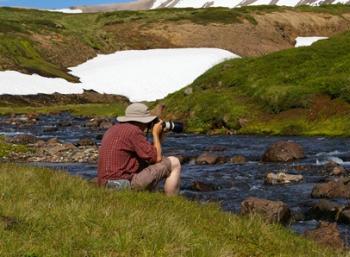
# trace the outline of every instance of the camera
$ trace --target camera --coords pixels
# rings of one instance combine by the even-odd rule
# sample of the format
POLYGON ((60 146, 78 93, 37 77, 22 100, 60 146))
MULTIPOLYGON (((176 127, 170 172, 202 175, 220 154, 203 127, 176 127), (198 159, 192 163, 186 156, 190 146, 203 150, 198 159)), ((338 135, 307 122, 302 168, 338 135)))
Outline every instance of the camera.
POLYGON ((183 123, 171 121, 163 121, 162 125, 163 129, 168 130, 166 131, 171 131, 175 133, 179 133, 183 132, 183 127, 184 129, 183 123))

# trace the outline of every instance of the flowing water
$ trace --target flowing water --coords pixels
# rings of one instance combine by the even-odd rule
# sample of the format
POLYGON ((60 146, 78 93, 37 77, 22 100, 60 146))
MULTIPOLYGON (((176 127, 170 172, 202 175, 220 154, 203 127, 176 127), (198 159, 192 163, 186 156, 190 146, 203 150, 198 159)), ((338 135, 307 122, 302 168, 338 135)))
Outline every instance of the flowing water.
MULTIPOLYGON (((249 136, 215 136, 180 134, 169 134, 164 143, 164 155, 198 156, 212 146, 220 146, 220 152, 215 152, 220 156, 227 156, 244 155, 248 161, 244 164, 233 164, 229 163, 214 165, 197 165, 193 162, 183 165, 181 194, 188 198, 203 202, 214 201, 219 202, 224 210, 238 213, 241 201, 250 196, 283 201, 296 213, 303 212, 319 200, 310 198, 311 191, 315 183, 322 182, 325 178, 320 171, 320 166, 330 160, 338 162, 346 168, 350 168, 350 138, 303 137, 249 136), (291 140, 300 144, 304 147, 306 158, 299 162, 285 164, 281 163, 260 163, 261 156, 270 144, 279 140, 291 140), (302 174, 304 178, 303 182, 289 185, 264 185, 264 176, 271 171, 283 171, 294 174, 302 174), (196 192, 191 189, 191 184, 195 181, 199 181, 216 185, 218 190, 210 192, 196 192), (310 167, 304 171, 297 171, 296 166, 305 165, 310 167)), ((40 116, 39 121, 34 125, 27 126, 7 125, 1 122, 9 117, 0 117, 0 134, 13 135, 20 133, 29 133, 44 139, 56 137, 65 142, 75 142, 81 138, 96 138, 98 143, 105 130, 93 129, 85 126, 87 119, 76 117, 64 113, 59 115, 49 116, 40 116), (59 127, 58 131, 50 132, 44 132, 46 128, 59 124, 61 122, 69 125, 59 127)), ((88 164, 61 164, 37 163, 37 165, 66 169, 73 175, 91 178, 96 176, 96 165, 88 164)), ((307 229, 316 227, 318 222, 314 220, 303 220, 295 223, 290 227, 301 234, 307 229)), ((350 228, 346 225, 339 225, 343 235, 348 242, 350 237, 350 228)))

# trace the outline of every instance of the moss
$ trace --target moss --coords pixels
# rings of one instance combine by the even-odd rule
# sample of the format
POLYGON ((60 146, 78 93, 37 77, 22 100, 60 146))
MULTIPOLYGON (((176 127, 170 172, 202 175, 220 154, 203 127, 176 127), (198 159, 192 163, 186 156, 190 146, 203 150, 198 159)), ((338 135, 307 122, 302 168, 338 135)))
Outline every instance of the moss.
POLYGON ((16 106, 8 107, 0 107, 0 115, 12 114, 14 113, 18 114, 31 113, 44 114, 62 112, 68 112, 74 115, 83 116, 92 116, 111 117, 115 117, 124 114, 125 107, 126 107, 124 103, 115 103, 113 104, 71 104, 50 106, 40 107, 25 107, 21 106, 17 107, 16 106))
POLYGON ((4 137, 0 136, 0 158, 2 158, 6 157, 10 154, 15 152, 19 153, 23 153, 31 151, 31 149, 26 146, 22 145, 15 145, 7 143, 5 141, 4 137))

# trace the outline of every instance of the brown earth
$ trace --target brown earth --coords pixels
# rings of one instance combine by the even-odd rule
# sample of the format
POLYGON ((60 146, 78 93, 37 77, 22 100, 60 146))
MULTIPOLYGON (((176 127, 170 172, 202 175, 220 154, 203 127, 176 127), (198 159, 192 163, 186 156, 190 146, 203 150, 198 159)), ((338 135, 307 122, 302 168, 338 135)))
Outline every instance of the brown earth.
POLYGON ((0 106, 41 106, 54 105, 75 104, 98 103, 123 103, 128 106, 129 101, 126 97, 122 96, 104 94, 100 94, 96 92, 92 91, 84 91, 84 94, 72 94, 68 95, 58 94, 57 93, 48 95, 47 94, 27 95, 23 96, 13 95, 0 95, 0 106))
POLYGON ((288 48, 294 47, 296 36, 325 36, 329 37, 338 33, 350 30, 350 14, 346 14, 339 16, 329 14, 305 12, 285 11, 252 15, 257 22, 256 25, 246 20, 242 20, 242 23, 225 24, 211 23, 204 25, 192 23, 188 21, 174 22, 167 21, 152 23, 146 25, 139 21, 122 24, 115 24, 106 26, 106 30, 114 35, 120 40, 127 42, 126 47, 142 49, 160 47, 160 48, 171 47, 213 47, 226 49, 241 56, 258 56, 288 48))

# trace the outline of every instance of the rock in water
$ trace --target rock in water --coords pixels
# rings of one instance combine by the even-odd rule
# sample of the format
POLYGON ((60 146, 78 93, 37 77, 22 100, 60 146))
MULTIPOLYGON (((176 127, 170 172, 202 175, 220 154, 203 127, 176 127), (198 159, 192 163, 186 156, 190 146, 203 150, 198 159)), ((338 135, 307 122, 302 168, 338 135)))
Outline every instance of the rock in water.
POLYGON ((210 153, 203 153, 203 154, 198 157, 197 156, 196 163, 199 164, 207 164, 211 165, 215 164, 219 161, 219 157, 217 155, 210 153))
POLYGON ((230 162, 236 164, 245 164, 247 161, 245 157, 240 155, 236 155, 238 156, 235 156, 231 158, 230 157, 230 162))
POLYGON ((212 184, 206 183, 199 181, 194 181, 191 186, 191 190, 196 191, 203 192, 207 192, 214 191, 219 189, 219 187, 212 184))
POLYGON ((308 217, 315 219, 322 219, 332 221, 336 221, 340 218, 341 213, 345 207, 336 203, 326 200, 322 199, 311 208, 307 213, 308 217))
POLYGON ((281 201, 274 201, 263 199, 253 197, 249 197, 241 203, 240 213, 243 215, 252 214, 260 214, 267 222, 271 223, 275 223, 279 222, 283 224, 288 224, 291 218, 291 214, 290 210, 286 204, 281 201))
POLYGON ((286 184, 294 182, 298 182, 304 179, 302 175, 297 175, 289 174, 282 172, 277 173, 273 173, 271 172, 266 175, 265 182, 267 184, 275 185, 276 184, 286 184))
POLYGON ((324 183, 316 184, 312 190, 311 196, 315 198, 350 198, 350 178, 340 178, 335 180, 324 183))
POLYGON ((263 163, 264 162, 289 162, 295 160, 301 159, 305 157, 304 152, 302 146, 294 142, 288 141, 279 141, 269 146, 262 158, 263 163))
POLYGON ((326 163, 324 167, 326 172, 331 175, 338 176, 343 175, 345 172, 345 168, 339 164, 333 161, 330 161, 326 163))
POLYGON ((346 246, 345 245, 342 239, 338 228, 336 223, 332 223, 324 222, 321 221, 319 227, 313 230, 306 231, 305 234, 306 237, 311 239, 323 245, 338 249, 342 249, 346 246))

